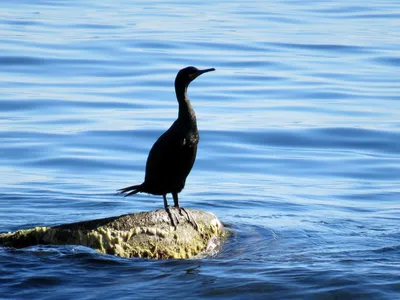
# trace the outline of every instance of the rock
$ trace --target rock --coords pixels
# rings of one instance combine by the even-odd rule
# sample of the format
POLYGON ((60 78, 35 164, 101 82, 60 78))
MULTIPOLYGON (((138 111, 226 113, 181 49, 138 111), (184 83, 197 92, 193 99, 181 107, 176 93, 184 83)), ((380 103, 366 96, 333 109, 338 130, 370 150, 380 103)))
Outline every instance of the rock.
POLYGON ((40 227, 8 233, 0 234, 0 245, 8 247, 21 248, 41 244, 66 245, 81 245, 93 248, 102 253, 116 255, 123 257, 138 257, 159 259, 174 258, 189 258, 205 252, 215 251, 225 234, 225 230, 217 217, 210 213, 198 210, 187 209, 196 221, 198 225, 198 231, 193 227, 185 213, 180 214, 178 209, 170 208, 176 217, 179 223, 176 228, 172 227, 166 210, 160 210, 130 214, 120 216, 61 225, 52 227, 40 227))

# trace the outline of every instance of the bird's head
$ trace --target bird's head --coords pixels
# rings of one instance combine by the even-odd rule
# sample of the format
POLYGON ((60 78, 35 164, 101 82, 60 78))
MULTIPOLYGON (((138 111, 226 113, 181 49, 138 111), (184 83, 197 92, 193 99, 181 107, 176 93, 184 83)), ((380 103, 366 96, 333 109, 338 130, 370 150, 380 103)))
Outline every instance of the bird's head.
POLYGON ((185 87, 185 88, 196 78, 202 74, 207 72, 214 71, 216 70, 213 68, 206 69, 200 70, 195 67, 191 66, 190 66, 180 70, 177 75, 175 81, 175 86, 178 87, 185 87))

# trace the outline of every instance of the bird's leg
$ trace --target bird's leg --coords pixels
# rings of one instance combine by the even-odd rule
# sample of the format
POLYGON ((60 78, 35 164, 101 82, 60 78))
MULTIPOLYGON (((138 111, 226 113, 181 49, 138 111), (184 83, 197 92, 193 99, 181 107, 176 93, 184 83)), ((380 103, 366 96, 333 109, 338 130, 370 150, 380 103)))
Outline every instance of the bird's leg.
POLYGON ((179 223, 177 218, 171 211, 167 201, 166 194, 163 194, 164 205, 166 212, 167 212, 172 224, 172 226, 176 228, 179 223))
POLYGON ((199 227, 192 214, 182 207, 179 206, 178 193, 174 192, 172 194, 174 202, 174 207, 179 209, 180 214, 183 215, 182 212, 182 211, 185 212, 186 215, 189 222, 190 223, 191 223, 193 227, 197 230, 199 229, 199 227))

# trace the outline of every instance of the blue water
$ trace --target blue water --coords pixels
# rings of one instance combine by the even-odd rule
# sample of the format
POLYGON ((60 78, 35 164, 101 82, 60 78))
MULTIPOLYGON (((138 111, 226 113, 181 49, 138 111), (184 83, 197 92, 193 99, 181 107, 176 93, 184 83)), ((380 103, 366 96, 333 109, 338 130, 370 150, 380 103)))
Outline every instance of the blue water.
POLYGON ((176 118, 178 112, 172 83, 178 70, 188 65, 217 70, 199 77, 188 89, 197 116, 200 138, 197 161, 180 196, 182 206, 213 212, 233 233, 218 255, 201 259, 157 261, 106 256, 81 246, 38 246, 25 249, 0 249, 0 299, 143 299, 147 298, 190 299, 198 298, 233 299, 395 299, 400 297, 400 24, 400 6, 398 1, 229 1, 96 1, 14 0, 0 3, 0 232, 40 226, 47 226, 162 208, 162 198, 145 194, 125 198, 115 195, 115 189, 142 182, 147 154, 154 141, 176 118))

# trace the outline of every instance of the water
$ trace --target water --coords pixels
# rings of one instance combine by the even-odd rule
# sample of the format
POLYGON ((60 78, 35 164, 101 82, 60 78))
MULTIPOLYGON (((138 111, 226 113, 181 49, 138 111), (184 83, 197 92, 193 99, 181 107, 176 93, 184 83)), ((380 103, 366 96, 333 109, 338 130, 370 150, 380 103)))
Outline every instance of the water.
POLYGON ((104 297, 118 299, 170 298, 259 299, 394 299, 400 297, 400 203, 400 96, 399 5, 397 1, 312 1, 218 1, 71 1, 17 0, 0 4, 0 175, 0 232, 79 221, 162 208, 162 198, 144 194, 126 198, 114 195, 116 189, 142 181, 148 151, 155 140, 176 118, 178 112, 172 83, 178 70, 188 64, 203 68, 215 67, 218 71, 205 74, 191 84, 189 92, 197 117, 201 136, 196 164, 180 197, 184 206, 214 212, 234 233, 217 256, 202 259, 155 261, 108 256, 80 246, 40 246, 23 249, 0 249, 0 299, 98 299, 104 297))

